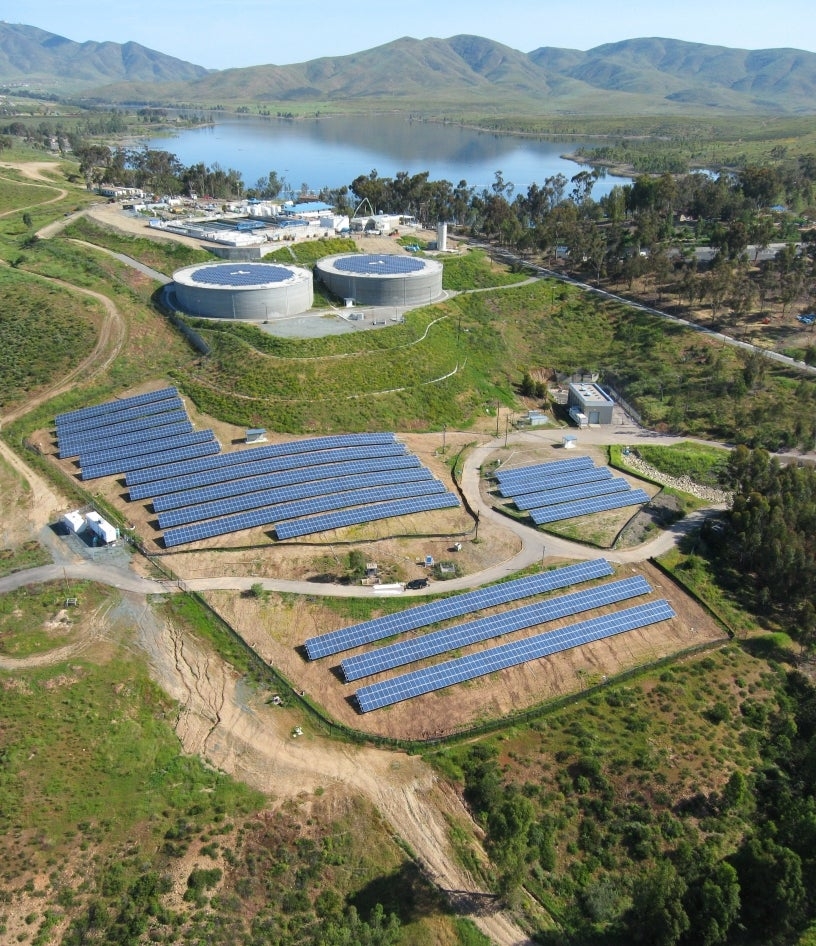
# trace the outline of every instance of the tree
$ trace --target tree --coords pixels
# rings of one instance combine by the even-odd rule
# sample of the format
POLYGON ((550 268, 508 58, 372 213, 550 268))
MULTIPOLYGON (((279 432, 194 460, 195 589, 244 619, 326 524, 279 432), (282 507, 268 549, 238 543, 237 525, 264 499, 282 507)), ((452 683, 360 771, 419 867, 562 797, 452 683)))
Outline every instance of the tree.
POLYGON ((689 928, 690 921, 683 905, 683 898, 686 892, 686 884, 669 860, 661 860, 653 870, 635 882, 632 898, 632 905, 623 918, 627 932, 634 943, 645 943, 651 946, 675 946, 689 928))
POLYGON ((740 908, 740 889, 736 869, 730 864, 724 861, 708 866, 690 883, 683 901, 684 908, 689 921, 689 927, 681 941, 691 946, 713 946, 726 941, 729 931, 738 917, 740 908))

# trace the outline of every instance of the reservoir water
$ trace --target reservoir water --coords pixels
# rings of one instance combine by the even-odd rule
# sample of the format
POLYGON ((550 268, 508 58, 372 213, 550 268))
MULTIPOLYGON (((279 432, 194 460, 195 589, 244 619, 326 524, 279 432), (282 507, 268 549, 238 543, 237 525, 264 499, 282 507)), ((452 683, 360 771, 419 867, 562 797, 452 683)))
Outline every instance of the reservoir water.
MULTIPOLYGON (((479 191, 494 184, 496 172, 514 186, 515 194, 524 193, 533 182, 541 186, 547 178, 562 173, 568 180, 586 168, 561 156, 591 140, 560 140, 495 134, 448 124, 414 121, 402 116, 387 115, 364 117, 332 117, 294 121, 253 116, 215 116, 213 125, 182 130, 172 137, 152 138, 148 147, 173 152, 185 167, 199 163, 239 171, 247 188, 274 170, 293 192, 348 186, 357 177, 375 170, 380 178, 394 178, 400 171, 412 175, 428 171, 431 180, 446 180, 455 186, 462 180, 479 191)), ((597 181, 591 194, 597 201, 616 184, 628 183, 630 179, 606 176, 597 181)))

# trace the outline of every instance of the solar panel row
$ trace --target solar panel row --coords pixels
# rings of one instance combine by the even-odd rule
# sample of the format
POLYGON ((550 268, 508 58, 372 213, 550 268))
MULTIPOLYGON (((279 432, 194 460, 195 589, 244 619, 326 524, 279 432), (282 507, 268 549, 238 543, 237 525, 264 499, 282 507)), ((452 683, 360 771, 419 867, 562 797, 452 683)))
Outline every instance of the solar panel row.
POLYGON ((160 437, 183 433, 192 430, 192 425, 183 411, 172 411, 163 414, 128 422, 113 430, 109 428, 86 432, 76 437, 59 437, 59 458, 78 456, 83 449, 101 444, 111 444, 114 440, 118 445, 136 442, 148 436, 160 437))
POLYGON ((583 562, 500 583, 416 606, 397 613, 386 615, 314 637, 306 640, 305 645, 309 659, 313 660, 334 654, 395 635, 494 606, 568 587, 577 583, 610 576, 613 568, 603 558, 583 562))
POLYGON ((136 442, 121 445, 117 442, 115 446, 103 446, 93 445, 80 453, 79 462, 83 468, 100 464, 121 462, 120 469, 127 469, 131 458, 147 454, 174 450, 215 439, 212 430, 206 429, 176 435, 164 438, 148 436, 136 442))
MULTIPOLYGON (((243 493, 288 486, 303 483, 305 471, 299 469, 268 473, 264 473, 248 468, 246 476, 195 488, 188 488, 153 496, 153 508, 157 513, 243 493)), ((399 456, 375 458, 308 468, 309 482, 321 482, 338 483, 352 476, 391 472, 410 478, 424 470, 416 456, 404 454, 399 456)), ((148 498, 151 494, 139 495, 139 491, 150 489, 150 484, 131 488, 132 499, 148 498)), ((209 471, 189 478, 207 477, 209 471)))
POLYGON ((95 417, 83 418, 77 421, 57 427, 58 437, 67 433, 74 434, 88 430, 96 430, 116 426, 125 421, 164 413, 169 410, 183 409, 183 403, 179 397, 175 396, 158 402, 154 402, 95 417))
POLYGON ((591 458, 587 456, 578 456, 569 459, 549 462, 504 470, 500 469, 494 473, 495 478, 502 484, 508 483, 523 478, 528 478, 532 475, 544 477, 558 475, 565 472, 586 467, 593 466, 591 458))
MULTIPOLYGON (((255 494, 245 494, 208 504, 207 515, 197 517, 190 522, 203 525, 207 520, 249 510, 265 507, 273 522, 298 518, 318 513, 371 503, 444 492, 445 486, 437 480, 430 478, 426 481, 393 484, 284 502, 274 502, 278 491, 273 490, 255 494)), ((177 520, 184 518, 186 510, 176 510, 158 515, 161 529, 167 529, 177 524, 177 520)))
POLYGON ((383 519, 445 508, 456 508, 459 504, 458 498, 449 492, 436 495, 376 504, 361 508, 356 508, 295 521, 283 523, 275 527, 278 539, 290 538, 383 519))
MULTIPOLYGON (((170 464, 161 476, 145 475, 128 479, 128 486, 134 486, 138 483, 147 483, 153 480, 186 476, 192 473, 255 462, 259 460, 324 450, 333 450, 341 447, 384 446, 389 445, 393 446, 397 441, 393 434, 345 434, 341 436, 323 437, 315 437, 312 441, 304 440, 294 440, 288 443, 272 443, 257 447, 251 447, 211 458, 207 465, 191 462, 186 462, 170 464)), ((316 463, 329 462, 315 459, 316 463)))
MULTIPOLYGON (((159 521, 163 529, 241 511, 324 495, 346 493, 351 490, 360 490, 370 487, 403 484, 417 484, 423 481, 434 481, 431 472, 422 466, 406 470, 388 471, 363 475, 339 477, 281 487, 261 488, 264 484, 258 483, 259 491, 245 492, 211 501, 160 512, 159 521)), ((445 488, 439 483, 438 491, 445 488)))
POLYGON ((672 619, 675 615, 668 603, 662 599, 521 640, 512 642, 414 671, 360 688, 355 695, 361 712, 367 712, 475 678, 638 628, 672 619))
MULTIPOLYGON (((164 535, 165 546, 170 547, 260 526, 275 524, 276 519, 270 513, 269 506, 259 509, 167 530, 164 535)), ((371 505, 355 510, 345 510, 341 513, 331 513, 308 520, 297 520, 289 524, 282 524, 276 528, 276 533, 285 525, 295 526, 300 522, 310 522, 359 513, 363 517, 353 521, 363 522, 394 515, 398 515, 459 504, 450 492, 404 500, 399 500, 371 505)), ((322 527, 314 530, 308 527, 306 531, 323 531, 322 527)), ((334 528, 338 526, 327 526, 324 528, 334 528)))
POLYGON ((526 494, 514 497, 514 503, 519 510, 526 510, 545 507, 571 501, 575 501, 592 497, 629 491, 630 487, 628 482, 622 478, 618 477, 560 489, 554 489, 538 493, 526 494))
POLYGON ((498 489, 500 495, 506 497, 513 497, 527 493, 544 491, 612 478, 612 474, 608 467, 594 467, 590 466, 573 471, 566 471, 558 476, 542 479, 540 475, 533 474, 528 478, 519 478, 498 489))
POLYGON ((98 416, 141 404, 145 404, 158 400, 162 400, 178 394, 177 390, 171 387, 124 399, 109 402, 60 414, 55 419, 58 426, 68 424, 75 420, 87 417, 98 416))
POLYGON ((133 472, 127 479, 127 486, 139 485, 163 479, 182 479, 201 472, 220 470, 222 480, 249 474, 249 469, 240 471, 239 467, 251 464, 259 472, 299 468, 304 466, 383 456, 400 456, 406 454, 405 446, 393 440, 379 444, 368 444, 328 449, 309 454, 307 465, 300 454, 267 456, 264 446, 215 457, 205 462, 190 462, 170 463, 164 470, 148 472, 133 472), (262 462, 266 467, 260 468, 262 462))
POLYGON ((150 465, 161 466, 180 457, 186 457, 190 458, 214 454, 220 452, 220 445, 216 439, 175 450, 147 454, 124 461, 106 462, 82 469, 82 479, 87 480, 104 476, 121 474, 131 469, 145 467, 150 465))
POLYGON ((530 515, 534 522, 539 525, 584 515, 621 508, 632 505, 643 504, 650 502, 650 498, 641 488, 621 493, 564 503, 539 509, 530 510, 530 515))
POLYGON ((517 631, 523 630, 555 620, 650 593, 652 589, 643 577, 635 576, 503 612, 397 643, 345 659, 340 662, 346 681, 350 682, 374 674, 517 631))

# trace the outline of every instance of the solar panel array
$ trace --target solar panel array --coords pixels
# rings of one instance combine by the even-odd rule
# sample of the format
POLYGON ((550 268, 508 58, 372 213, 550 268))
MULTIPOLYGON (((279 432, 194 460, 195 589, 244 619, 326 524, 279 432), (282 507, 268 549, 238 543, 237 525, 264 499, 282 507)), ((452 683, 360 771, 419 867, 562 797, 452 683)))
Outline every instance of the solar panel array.
POLYGON ((166 437, 161 433, 164 428, 153 428, 140 441, 122 444, 117 441, 114 446, 103 444, 95 444, 83 449, 79 456, 79 463, 84 469, 104 463, 119 464, 119 470, 127 470, 133 459, 146 454, 168 451, 208 441, 214 440, 213 432, 207 429, 166 437))
POLYGON ((560 503, 579 500, 601 495, 612 494, 630 490, 629 482, 620 477, 616 477, 589 483, 514 497, 514 504, 521 510, 555 505, 560 503))
POLYGON ((59 455, 60 459, 78 456, 83 449, 100 444, 108 443, 114 438, 118 444, 137 442, 144 438, 146 430, 152 429, 159 436, 169 436, 188 432, 192 430, 192 425, 183 410, 167 412, 154 418, 143 418, 126 422, 115 429, 103 428, 92 431, 82 431, 73 436, 59 436, 59 455))
POLYGON ((648 594, 653 590, 642 576, 636 576, 503 612, 346 658, 340 663, 347 682, 480 642, 590 610, 648 594))
POLYGON ((282 523, 275 528, 278 539, 292 538, 379 520, 424 512, 459 507, 459 502, 455 495, 449 492, 438 494, 375 504, 365 507, 359 507, 342 510, 338 512, 282 523))
POLYGON ((116 461, 101 462, 82 469, 82 479, 87 480, 105 476, 121 474, 130 470, 151 466, 160 467, 167 463, 180 458, 190 458, 218 453, 221 447, 217 440, 211 439, 204 442, 169 450, 144 454, 140 456, 116 461))
POLYGON ((418 272, 426 267, 423 261, 412 257, 383 254, 361 254, 343 257, 334 261, 334 268, 340 271, 362 275, 392 275, 418 272))
POLYGON ((305 645, 308 657, 312 660, 331 655, 398 634, 413 630, 476 611, 568 587, 574 584, 612 575, 612 568, 605 559, 596 559, 497 584, 419 605, 401 612, 384 616, 307 639, 305 645))
MULTIPOLYGON (((279 538, 281 529, 288 525, 294 535, 308 534, 349 525, 418 512, 444 508, 458 505, 456 498, 451 493, 440 493, 432 495, 372 504, 362 507, 356 507, 275 526, 279 538)), ((234 515, 199 522, 166 531, 164 535, 165 545, 169 547, 256 527, 276 524, 278 513, 270 506, 234 515)))
POLYGON ((56 426, 58 436, 63 436, 67 433, 77 433, 81 431, 96 430, 104 430, 105 428, 117 426, 126 421, 165 413, 170 410, 183 409, 183 403, 177 395, 158 401, 153 401, 143 405, 120 410, 96 417, 83 418, 56 426))
MULTIPOLYGON (((156 512, 160 512, 249 492, 300 484, 305 486, 301 469, 250 475, 189 489, 182 489, 153 496, 153 507, 156 512)), ((396 456, 375 458, 336 464, 326 464, 311 468, 309 473, 315 477, 315 485, 323 480, 330 482, 322 489, 349 488, 352 480, 389 471, 393 474, 393 481, 404 481, 431 476, 415 455, 404 454, 396 456)), ((133 491, 146 490, 147 485, 132 487, 131 498, 149 498, 150 493, 133 496, 133 491)), ((247 473, 256 472, 247 467, 247 473)), ((198 479, 198 474, 190 479, 198 479)))
POLYGON ((259 494, 246 494, 209 503, 200 514, 194 514, 192 519, 185 518, 185 509, 159 514, 160 527, 165 529, 177 523, 186 522, 193 523, 265 506, 275 522, 366 504, 445 492, 445 486, 431 476, 427 481, 381 485, 364 489, 318 495, 307 498, 281 502, 277 501, 280 490, 265 491, 259 494))
POLYGON ((559 505, 530 510, 530 515, 536 525, 540 525, 575 517, 637 505, 649 503, 651 497, 642 490, 636 489, 631 491, 571 502, 563 503, 559 505))
POLYGON ((447 661, 362 687, 355 694, 361 712, 368 712, 459 683, 635 629, 672 619, 676 616, 667 601, 661 599, 516 641, 511 642, 447 661))
POLYGON ((554 478, 542 481, 541 477, 534 474, 508 482, 504 485, 500 485, 498 491, 502 496, 513 497, 527 493, 545 491, 554 487, 563 487, 583 484, 611 478, 612 474, 608 467, 596 467, 590 466, 573 470, 569 470, 554 478))
MULTIPOLYGON (((180 477, 205 470, 230 467, 244 463, 255 463, 262 459, 276 458, 295 454, 346 448, 362 449, 366 445, 388 447, 399 447, 394 453, 405 453, 405 448, 396 441, 393 434, 365 434, 315 438, 311 446, 308 441, 294 441, 284 444, 272 444, 221 455, 216 458, 211 458, 206 464, 196 463, 181 463, 169 465, 165 471, 151 474, 145 473, 134 474, 127 479, 128 486, 141 484, 165 478, 180 477)), ((383 455, 375 450, 373 455, 383 455)))
POLYGON ((240 511, 315 497, 324 497, 333 494, 352 495, 351 491, 377 487, 404 485, 410 484, 414 496, 414 489, 426 484, 434 484, 427 492, 442 492, 445 486, 434 479, 430 471, 421 466, 406 470, 395 470, 356 476, 341 476, 333 479, 294 484, 283 487, 275 485, 264 490, 261 483, 258 492, 243 492, 210 501, 159 512, 160 527, 166 528, 240 511))
POLYGON ((90 417, 97 417, 116 412, 118 410, 159 401, 178 394, 176 388, 167 388, 152 392, 85 408, 57 415, 55 419, 57 427, 67 426, 78 420, 90 417))
POLYGON ((627 481, 620 477, 613 477, 607 467, 595 467, 590 458, 582 456, 565 460, 497 471, 494 475, 498 481, 500 494, 506 498, 511 498, 518 509, 527 512, 537 526, 571 518, 650 502, 650 497, 642 489, 632 489, 627 481))

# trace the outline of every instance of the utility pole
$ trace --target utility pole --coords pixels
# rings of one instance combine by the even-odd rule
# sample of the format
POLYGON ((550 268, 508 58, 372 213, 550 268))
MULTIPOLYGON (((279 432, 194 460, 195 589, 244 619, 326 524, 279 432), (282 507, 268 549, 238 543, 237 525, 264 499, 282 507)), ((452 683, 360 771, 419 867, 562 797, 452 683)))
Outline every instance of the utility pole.
POLYGON ((496 427, 496 438, 500 437, 499 436, 499 430, 500 408, 500 402, 497 398, 497 407, 496 416, 497 420, 496 427))
POLYGON ((506 449, 508 441, 509 423, 509 410, 505 418, 505 436, 504 445, 506 449))

